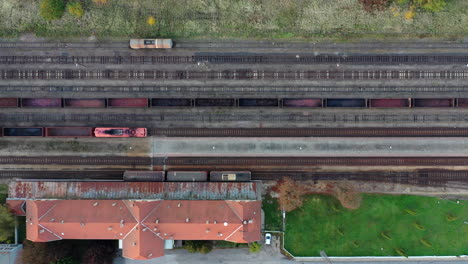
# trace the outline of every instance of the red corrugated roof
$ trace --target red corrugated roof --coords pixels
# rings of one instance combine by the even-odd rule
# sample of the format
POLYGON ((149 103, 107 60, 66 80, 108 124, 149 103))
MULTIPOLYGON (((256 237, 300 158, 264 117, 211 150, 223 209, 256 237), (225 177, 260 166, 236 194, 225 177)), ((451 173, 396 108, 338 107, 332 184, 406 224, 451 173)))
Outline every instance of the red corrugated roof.
POLYGON ((182 200, 257 200, 257 182, 37 182, 20 181, 10 183, 9 188, 9 199, 123 199, 182 200))
POLYGON ((34 241, 50 241, 60 239, 123 239, 123 253, 125 257, 135 259, 149 259, 163 255, 164 239, 183 240, 225 240, 240 243, 254 242, 260 239, 261 217, 261 201, 235 201, 175 200, 143 201, 139 200, 27 200, 27 239, 34 241))

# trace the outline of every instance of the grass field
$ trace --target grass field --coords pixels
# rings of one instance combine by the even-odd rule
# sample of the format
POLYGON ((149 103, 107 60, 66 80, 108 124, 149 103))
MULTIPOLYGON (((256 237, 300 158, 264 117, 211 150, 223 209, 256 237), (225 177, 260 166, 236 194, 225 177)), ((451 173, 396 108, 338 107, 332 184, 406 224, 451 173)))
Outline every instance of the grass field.
POLYGON ((373 13, 364 12, 358 0, 286 0, 280 1, 260 0, 109 0, 106 5, 97 6, 89 0, 84 0, 85 15, 81 18, 77 19, 66 13, 61 19, 47 23, 38 15, 39 0, 1 0, 0 5, 0 36, 15 37, 22 33, 35 33, 40 36, 61 37, 65 38, 81 36, 114 37, 120 38, 137 37, 207 38, 279 38, 317 40, 327 39, 340 40, 347 40, 351 37, 368 37, 392 38, 396 36, 405 37, 429 37, 433 36, 460 37, 468 32, 468 0, 449 0, 445 10, 436 14, 419 11, 413 19, 409 20, 404 17, 405 8, 396 6, 390 7, 384 11, 373 13), (146 22, 149 16, 154 16, 157 24, 150 26, 146 22))
POLYGON ((324 250, 330 256, 397 256, 398 254, 395 249, 401 249, 409 256, 434 255, 461 255, 468 254, 468 224, 463 223, 468 220, 468 203, 462 200, 458 205, 455 201, 426 197, 414 196, 364 195, 361 207, 356 210, 350 210, 343 208, 335 198, 322 195, 310 195, 302 207, 287 214, 286 221, 285 248, 295 256, 319 256, 319 251, 324 250), (458 218, 453 221, 446 221, 448 213, 458 218), (433 245, 429 247, 422 243, 419 239, 423 239, 433 245))
POLYGON ((271 196, 268 195, 263 198, 262 204, 262 208, 265 215, 265 225, 264 229, 268 231, 282 231, 282 224, 281 211, 280 211, 277 199, 271 197, 271 196))

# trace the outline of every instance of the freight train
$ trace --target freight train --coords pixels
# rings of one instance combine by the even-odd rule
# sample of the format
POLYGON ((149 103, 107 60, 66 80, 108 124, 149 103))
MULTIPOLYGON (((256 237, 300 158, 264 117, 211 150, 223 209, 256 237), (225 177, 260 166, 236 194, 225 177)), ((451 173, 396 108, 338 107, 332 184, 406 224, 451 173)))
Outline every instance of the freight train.
POLYGON ((267 107, 294 108, 334 108, 338 107, 347 108, 420 108, 424 107, 435 108, 468 107, 468 98, 396 98, 392 99, 338 98, 194 98, 97 98, 93 99, 65 98, 0 98, 0 108, 73 108, 146 108, 175 107, 267 107))
POLYGON ((11 127, 13 128, 4 127, 2 130, 2 136, 7 137, 15 137, 19 136, 30 137, 104 137, 108 138, 137 137, 147 137, 147 128, 112 127, 98 127, 94 128, 90 127, 44 127, 46 128, 38 127, 11 127))
POLYGON ((214 182, 227 181, 251 181, 251 172, 249 171, 181 171, 125 171, 123 177, 123 181, 140 181, 144 182, 155 181, 181 182, 208 181, 214 182))

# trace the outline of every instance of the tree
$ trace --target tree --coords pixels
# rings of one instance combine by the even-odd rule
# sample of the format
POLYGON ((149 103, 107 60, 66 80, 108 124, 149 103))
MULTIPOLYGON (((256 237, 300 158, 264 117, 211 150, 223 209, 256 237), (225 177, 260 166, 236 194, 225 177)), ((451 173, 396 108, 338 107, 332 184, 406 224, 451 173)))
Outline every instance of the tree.
POLYGON ((81 18, 84 14, 84 10, 80 2, 69 2, 67 5, 67 9, 69 13, 73 16, 77 18, 81 18))
POLYGON ((54 20, 61 18, 65 10, 66 5, 64 0, 42 0, 41 4, 40 5, 40 15, 45 19, 49 21, 54 20))
POLYGON ((0 242, 9 240, 12 237, 14 229, 14 217, 9 210, 7 206, 3 205, 0 205, 0 242))
POLYGON ((148 16, 147 23, 148 25, 152 26, 156 24, 156 18, 155 20, 154 16, 150 16, 149 18, 148 16))
POLYGON ((212 249, 213 245, 212 246, 212 241, 206 240, 187 240, 189 241, 184 241, 184 245, 183 247, 191 253, 194 253, 199 252, 205 254, 209 253, 212 249))
POLYGON ((90 243, 87 247, 83 255, 82 263, 93 264, 112 264, 115 257, 116 252, 116 248, 115 241, 109 240, 97 240, 95 241, 90 241, 90 243))
POLYGON ((27 264, 48 264, 57 262, 65 259, 73 254, 74 247, 73 246, 73 241, 64 240, 48 242, 47 243, 39 242, 32 242, 26 239, 23 244, 22 263, 27 264))
POLYGON ((293 179, 286 177, 278 184, 279 204, 281 209, 289 212, 301 206, 303 202, 303 195, 307 192, 306 188, 302 185, 297 184, 293 179))
POLYGON ((414 3, 418 6, 428 11, 433 12, 438 12, 444 9, 446 5, 446 0, 413 0, 414 3))

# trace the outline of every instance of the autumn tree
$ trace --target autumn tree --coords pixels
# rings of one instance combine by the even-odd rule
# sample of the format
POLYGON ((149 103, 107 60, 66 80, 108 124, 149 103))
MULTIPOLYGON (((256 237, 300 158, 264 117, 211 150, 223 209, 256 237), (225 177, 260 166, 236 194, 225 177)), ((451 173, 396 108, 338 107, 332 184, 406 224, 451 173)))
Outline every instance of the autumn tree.
POLYGON ((95 241, 90 241, 90 243, 87 247, 83 255, 82 263, 93 264, 112 264, 115 257, 116 251, 116 246, 115 241, 109 240, 97 240, 95 241))
POLYGON ((69 2, 67 5, 67 9, 68 13, 77 18, 81 18, 84 14, 84 10, 80 2, 69 2))
POLYGON ((278 189, 279 199, 278 199, 281 209, 288 212, 293 210, 302 206, 303 200, 303 195, 307 193, 307 189, 303 185, 297 184, 297 182, 288 177, 284 177, 278 185, 278 189))
POLYGON ((385 9, 388 5, 389 4, 389 0, 359 0, 365 11, 370 12, 377 11, 381 11, 385 9))

